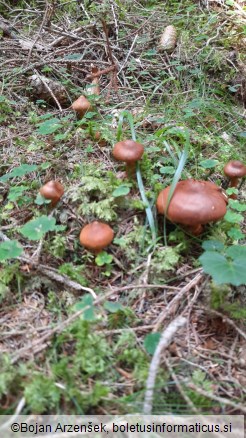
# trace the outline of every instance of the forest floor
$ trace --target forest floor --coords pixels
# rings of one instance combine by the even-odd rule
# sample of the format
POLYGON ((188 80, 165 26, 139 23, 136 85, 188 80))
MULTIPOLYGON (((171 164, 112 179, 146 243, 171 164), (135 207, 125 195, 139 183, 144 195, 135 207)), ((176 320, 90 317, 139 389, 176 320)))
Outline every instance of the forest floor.
POLYGON ((233 260, 236 280, 222 282, 227 268, 213 266, 221 248, 243 248, 245 189, 241 183, 237 201, 230 204, 225 220, 205 226, 202 235, 194 236, 156 213, 155 202, 160 191, 179 179, 193 178, 209 180, 226 189, 229 184, 222 170, 228 161, 245 159, 246 43, 246 12, 242 2, 198 1, 107 1, 99 2, 0 0, 0 160, 0 241, 0 299, 0 414, 22 413, 109 414, 144 412, 161 413, 246 414, 246 298, 241 259, 233 260), (79 235, 82 227, 94 219, 110 224, 114 231, 114 241, 97 257, 80 244, 79 235), (144 154, 137 169, 138 180, 126 178, 123 165, 112 158, 112 147, 119 140, 134 137, 144 145, 144 154), (66 191, 54 209, 39 194, 40 186, 51 180, 59 180, 66 191), (86 95, 92 106, 79 121, 70 104, 81 95, 86 95), (177 39, 171 31, 172 48, 166 51, 160 44, 160 37, 168 25, 176 27, 177 39), (153 358, 158 365, 152 374, 153 398, 146 395, 146 383, 153 358), (212 244, 214 248, 207 272, 199 258, 212 244), (165 338, 167 346, 156 355, 156 345, 165 338), (166 339, 171 324, 173 335, 166 339))

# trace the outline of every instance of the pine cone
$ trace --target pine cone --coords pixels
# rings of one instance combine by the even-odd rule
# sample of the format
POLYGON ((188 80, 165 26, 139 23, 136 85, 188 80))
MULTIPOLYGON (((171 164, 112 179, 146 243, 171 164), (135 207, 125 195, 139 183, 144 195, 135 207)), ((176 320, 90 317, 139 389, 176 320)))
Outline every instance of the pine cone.
POLYGON ((56 106, 55 98, 51 95, 53 94, 61 106, 67 106, 69 101, 67 93, 65 87, 60 83, 46 77, 37 75, 33 75, 29 78, 32 89, 33 96, 37 99, 41 99, 56 106))
POLYGON ((177 41, 177 33, 176 28, 172 25, 168 26, 167 26, 161 36, 160 42, 160 46, 159 48, 161 51, 166 50, 164 51, 172 52, 174 49, 176 45, 177 41))

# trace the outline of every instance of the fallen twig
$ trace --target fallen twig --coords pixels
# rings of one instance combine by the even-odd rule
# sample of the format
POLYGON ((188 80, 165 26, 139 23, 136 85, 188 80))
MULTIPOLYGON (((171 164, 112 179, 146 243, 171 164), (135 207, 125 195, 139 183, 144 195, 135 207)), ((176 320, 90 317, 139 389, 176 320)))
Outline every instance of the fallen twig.
POLYGON ((164 331, 158 344, 154 354, 150 365, 149 372, 146 384, 146 389, 143 410, 143 415, 151 415, 152 409, 152 405, 154 389, 155 382, 158 369, 161 359, 161 355, 162 351, 168 347, 174 336, 177 331, 187 323, 187 319, 179 315, 175 320, 172 321, 164 331))
POLYGON ((230 406, 236 409, 237 410, 241 410, 245 415, 246 413, 246 407, 239 403, 230 399, 228 399, 218 396, 214 395, 214 394, 207 391, 198 387, 194 384, 193 383, 189 383, 188 385, 187 383, 187 387, 193 390, 199 394, 204 396, 210 399, 218 402, 222 404, 230 406))
POLYGON ((222 320, 229 324, 230 325, 246 340, 246 333, 245 333, 239 328, 237 326, 232 320, 225 315, 215 310, 210 308, 206 308, 205 306, 199 305, 200 306, 195 306, 196 308, 201 309, 207 312, 208 313, 213 314, 222 318, 222 320))
POLYGON ((173 307, 177 305, 177 304, 189 290, 199 283, 203 275, 203 274, 199 272, 189 283, 182 288, 179 292, 170 302, 165 308, 158 318, 154 327, 153 332, 156 332, 165 319, 168 317, 170 311, 173 307))
POLYGON ((170 363, 168 358, 166 357, 163 358, 163 359, 167 367, 176 386, 182 397, 190 408, 193 413, 197 415, 199 412, 191 400, 188 396, 184 391, 170 363))

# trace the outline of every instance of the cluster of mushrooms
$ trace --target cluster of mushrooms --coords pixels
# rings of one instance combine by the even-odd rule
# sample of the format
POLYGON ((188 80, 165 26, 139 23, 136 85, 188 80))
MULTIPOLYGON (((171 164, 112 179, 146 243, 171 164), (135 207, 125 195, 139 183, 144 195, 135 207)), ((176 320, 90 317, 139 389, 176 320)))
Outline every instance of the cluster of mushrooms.
MULTIPOLYGON (((168 204, 168 197, 171 185, 167 187, 160 192, 158 196, 156 205, 158 213, 164 215, 172 222, 180 224, 189 232, 196 236, 203 232, 203 226, 208 223, 218 221, 225 215, 228 201, 228 197, 222 189, 212 182, 190 179, 178 181, 169 205, 168 204)), ((93 221, 82 228, 80 235, 80 243, 95 254, 99 253, 112 242, 114 236, 114 232, 110 226, 99 221, 93 221)), ((126 140, 115 143, 112 153, 115 159, 126 163, 126 172, 128 177, 131 178, 135 172, 136 164, 142 157, 144 150, 143 145, 132 140, 126 140)), ((229 187, 237 187, 239 178, 246 176, 246 167, 241 161, 230 161, 224 168, 224 172, 230 181, 229 187)), ((64 192, 63 187, 59 181, 50 181, 40 189, 40 194, 45 198, 51 201, 51 206, 54 207, 60 199, 64 192)), ((231 195, 234 199, 236 195, 231 195)))

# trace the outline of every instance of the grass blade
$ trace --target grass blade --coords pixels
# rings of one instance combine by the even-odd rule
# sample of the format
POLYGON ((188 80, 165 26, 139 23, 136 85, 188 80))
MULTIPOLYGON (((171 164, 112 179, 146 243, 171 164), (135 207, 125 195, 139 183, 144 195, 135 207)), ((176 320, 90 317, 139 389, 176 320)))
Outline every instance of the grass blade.
POLYGON ((187 159, 189 155, 189 151, 190 141, 188 131, 184 131, 185 135, 185 142, 184 149, 180 156, 177 168, 173 177, 168 196, 167 203, 164 216, 164 228, 163 226, 164 240, 165 246, 167 246, 166 224, 166 217, 168 210, 169 205, 174 192, 177 184, 180 178, 185 165, 187 159))
MULTIPOLYGON (((137 163, 136 170, 136 174, 138 186, 141 197, 144 204, 147 218, 148 222, 151 232, 153 241, 156 241, 156 228, 154 219, 151 207, 149 202, 146 196, 143 182, 140 169, 139 163, 137 163)), ((122 129, 124 118, 127 118, 130 128, 131 132, 132 140, 136 141, 136 136, 132 114, 131 114, 127 111, 125 111, 120 114, 118 127, 117 134, 117 139, 118 141, 121 137, 122 133, 122 129)))

